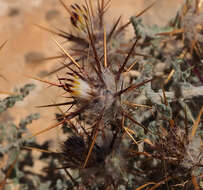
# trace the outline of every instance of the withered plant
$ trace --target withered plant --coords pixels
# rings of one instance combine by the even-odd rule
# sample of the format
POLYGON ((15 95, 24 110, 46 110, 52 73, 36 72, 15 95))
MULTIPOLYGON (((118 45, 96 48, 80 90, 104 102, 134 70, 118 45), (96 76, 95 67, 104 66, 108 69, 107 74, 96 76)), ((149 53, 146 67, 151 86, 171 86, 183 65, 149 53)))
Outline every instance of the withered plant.
MULTIPOLYGON (((199 1, 185 1, 182 7, 172 21, 164 27, 143 25, 141 16, 155 4, 153 3, 133 17, 126 23, 122 25, 120 16, 112 26, 105 20, 105 12, 109 10, 110 1, 101 0, 95 1, 84 1, 84 5, 74 4, 69 6, 67 1, 59 1, 69 15, 72 28, 72 32, 59 29, 54 30, 44 26, 36 26, 68 41, 70 45, 61 44, 54 36, 53 40, 60 50, 62 54, 49 57, 43 60, 56 59, 61 59, 62 66, 48 74, 57 74, 57 82, 52 82, 42 78, 32 77, 51 86, 61 89, 63 95, 57 103, 38 106, 45 110, 55 106, 61 112, 56 114, 56 124, 49 126, 43 126, 42 130, 23 139, 23 144, 19 144, 18 150, 30 149, 42 152, 40 158, 46 165, 41 175, 27 172, 30 176, 37 176, 37 181, 47 189, 76 189, 80 190, 93 189, 110 190, 133 189, 137 190, 146 189, 150 190, 157 189, 193 189, 197 190, 202 187, 203 167, 202 128, 202 103, 203 91, 200 72, 202 57, 202 30, 201 14, 199 10, 199 1), (31 138, 46 132, 57 127, 61 127, 66 139, 59 143, 59 149, 51 152, 51 146, 45 149, 36 144, 24 143, 31 138), (131 24, 134 28, 135 34, 132 39, 126 41, 125 32, 131 24)), ((14 160, 8 168, 2 187, 4 187, 9 175, 12 180, 11 170, 16 171, 15 164, 21 163, 21 170, 25 170, 21 161, 14 160)), ((37 187, 36 181, 26 187, 37 187)), ((24 177, 20 178, 23 182, 28 179, 24 177)))

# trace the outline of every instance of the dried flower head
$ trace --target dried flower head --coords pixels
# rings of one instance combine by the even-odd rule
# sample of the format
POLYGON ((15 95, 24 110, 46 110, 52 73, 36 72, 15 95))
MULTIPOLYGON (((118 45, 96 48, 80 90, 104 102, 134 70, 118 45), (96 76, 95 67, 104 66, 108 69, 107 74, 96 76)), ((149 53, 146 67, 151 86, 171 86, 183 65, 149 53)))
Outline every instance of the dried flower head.
MULTIPOLYGON (((61 149, 60 155, 62 156, 62 164, 64 168, 70 168, 75 169, 82 168, 84 161, 89 150, 89 149, 88 145, 82 137, 75 136, 71 136, 73 137, 70 137, 62 144, 61 149)), ((95 144, 91 155, 91 159, 89 159, 88 163, 86 166, 86 168, 93 167, 95 167, 104 162, 105 154, 105 149, 104 149, 96 144, 95 144)))

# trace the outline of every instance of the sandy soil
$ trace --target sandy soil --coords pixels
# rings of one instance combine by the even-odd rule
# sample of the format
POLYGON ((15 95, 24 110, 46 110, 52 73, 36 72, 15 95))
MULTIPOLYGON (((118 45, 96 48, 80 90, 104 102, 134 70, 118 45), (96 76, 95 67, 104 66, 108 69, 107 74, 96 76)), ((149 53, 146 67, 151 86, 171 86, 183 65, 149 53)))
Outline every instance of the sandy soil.
MULTIPOLYGON (((5 91, 11 91, 15 87, 20 87, 27 83, 34 83, 38 86, 24 101, 16 104, 16 106, 0 116, 0 120, 7 118, 13 120, 17 123, 23 117, 31 113, 40 112, 42 118, 29 126, 32 133, 45 128, 55 123, 54 116, 56 109, 36 108, 37 105, 49 104, 53 101, 60 102, 60 92, 54 88, 47 88, 47 86, 39 82, 29 79, 26 75, 40 77, 42 73, 45 73, 56 68, 61 65, 56 60, 40 63, 30 63, 27 57, 31 52, 35 52, 38 56, 42 56, 46 57, 50 56, 57 55, 58 49, 52 39, 52 35, 36 27, 32 24, 38 24, 52 28, 53 27, 62 28, 70 32, 69 16, 58 0, 15 0, 0 0, 0 45, 6 40, 9 41, 0 53, 0 72, 9 81, 5 81, 0 78, 0 90, 5 91)), ((129 17, 135 15, 154 1, 151 0, 112 0, 110 8, 106 16, 110 22, 116 20, 121 14, 123 17, 123 22, 127 21, 129 17)), ((181 0, 160 0, 143 16, 144 22, 151 25, 154 24, 164 25, 175 13, 180 6, 181 0)), ((40 142, 55 136, 56 130, 50 131, 37 137, 40 142)), ((55 74, 45 79, 52 81, 56 81, 56 76, 55 74)), ((83 1, 63 0, 69 5, 74 2, 81 2, 83 1)), ((133 34, 132 28, 129 28, 129 35, 133 34)))

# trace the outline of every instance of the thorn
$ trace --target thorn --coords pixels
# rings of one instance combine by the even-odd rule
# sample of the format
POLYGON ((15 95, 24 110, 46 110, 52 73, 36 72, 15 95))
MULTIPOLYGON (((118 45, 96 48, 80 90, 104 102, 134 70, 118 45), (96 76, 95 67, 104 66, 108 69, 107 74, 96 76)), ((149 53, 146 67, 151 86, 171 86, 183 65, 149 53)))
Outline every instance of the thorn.
POLYGON ((137 38, 130 50, 125 60, 124 61, 123 65, 121 66, 118 72, 117 76, 117 80, 119 80, 121 73, 123 72, 126 65, 131 55, 134 50, 135 46, 137 43, 139 39, 140 38, 137 38))
POLYGON ((94 126, 92 133, 93 132, 91 136, 92 137, 94 135, 91 145, 86 158, 84 164, 82 168, 85 168, 87 165, 87 163, 89 159, 91 154, 96 141, 96 139, 98 135, 99 130, 98 130, 100 122, 103 116, 103 113, 105 109, 105 106, 100 114, 99 118, 98 119, 94 125, 93 123, 93 127, 95 124, 95 128, 94 126))
MULTIPOLYGON (((37 24, 32 24, 35 26, 41 29, 56 35, 61 36, 61 34, 60 33, 53 30, 45 27, 37 24)), ((62 37, 64 37, 63 35, 62 37)))
POLYGON ((119 91, 120 92, 115 93, 114 97, 115 96, 119 96, 124 93, 126 93, 134 89, 144 85, 144 84, 152 81, 154 79, 148 79, 150 80, 146 80, 138 84, 133 84, 128 87, 124 89, 119 91))
POLYGON ((12 170, 13 170, 16 163, 18 159, 19 155, 17 155, 17 156, 14 161, 13 161, 11 165, 8 169, 8 171, 7 171, 4 179, 2 179, 4 180, 0 182, 0 190, 4 190, 4 188, 6 184, 7 179, 10 177, 12 170))
POLYGON ((107 7, 111 1, 112 0, 108 0, 110 1, 107 1, 103 8, 103 15, 108 9, 108 7, 107 7))
POLYGON ((157 189, 157 188, 171 179, 171 177, 169 176, 167 177, 161 181, 152 186, 149 190, 153 190, 157 189))
POLYGON ((36 60, 33 61, 35 62, 42 62, 51 60, 56 59, 65 58, 66 57, 63 53, 62 55, 54 56, 44 58, 36 60))
POLYGON ((97 68, 101 74, 101 68, 100 63, 96 49, 95 45, 94 44, 93 38, 93 34, 90 33, 90 31, 87 21, 86 24, 88 34, 91 44, 93 51, 97 66, 97 68))
POLYGON ((157 147, 148 139, 146 138, 145 137, 144 142, 147 143, 149 145, 153 148, 157 147))
POLYGON ((67 72, 67 74, 71 75, 71 76, 74 76, 74 74, 77 75, 81 79, 83 80, 86 81, 86 79, 80 74, 78 72, 71 68, 69 65, 66 65, 66 64, 62 63, 64 66, 67 67, 68 69, 71 70, 73 73, 67 72), (73 73, 75 73, 73 74, 73 73))
POLYGON ((140 53, 136 53, 135 51, 134 55, 138 56, 147 57, 153 57, 150 55, 140 53))
POLYGON ((128 135, 133 141, 134 143, 138 145, 138 142, 134 139, 135 138, 131 135, 134 134, 136 133, 132 130, 126 127, 123 127, 125 131, 128 135))
POLYGON ((136 61, 132 63, 126 71, 127 72, 129 72, 134 66, 137 62, 138 61, 136 61))
POLYGON ((201 120, 201 116, 203 113, 203 106, 202 106, 198 116, 192 128, 192 130, 190 134, 190 140, 192 140, 195 135, 195 134, 197 130, 197 128, 201 120))
POLYGON ((103 22, 103 6, 104 0, 102 0, 101 5, 100 6, 100 2, 101 1, 97 0, 98 11, 99 15, 99 21, 100 25, 99 23, 100 27, 101 28, 102 28, 103 22))
POLYGON ((165 78, 164 85, 165 85, 170 81, 175 72, 175 71, 176 70, 172 69, 167 78, 166 80, 165 78))
POLYGON ((92 142, 87 156, 85 160, 84 164, 82 168, 85 168, 90 157, 92 151, 95 144, 96 139, 98 135, 99 130, 96 130, 94 137, 92 142))
POLYGON ((92 0, 89 0, 90 9, 93 19, 94 17, 94 13, 92 4, 92 0))
POLYGON ((26 146, 21 147, 28 150, 31 150, 45 153, 56 153, 58 152, 49 151, 51 150, 46 150, 34 147, 26 146))
POLYGON ((65 56, 66 54, 68 58, 80 69, 80 66, 71 56, 58 42, 57 40, 53 38, 53 39, 57 45, 65 54, 65 56))
POLYGON ((145 133, 149 132, 153 134, 152 132, 143 125, 135 120, 132 116, 130 116, 127 112, 122 109, 121 111, 124 116, 129 119, 134 123, 142 128, 143 128, 145 133))
MULTIPOLYGON (((59 68, 52 71, 45 75, 43 76, 49 76, 63 69, 68 66, 72 65, 73 64, 72 61, 70 62, 69 63, 64 65, 63 63, 63 66, 59 67, 59 68)), ((84 59, 86 57, 82 56, 84 57, 80 57, 79 59, 76 59, 76 62, 80 62, 79 61, 84 59)))
MULTIPOLYGON (((56 106, 57 110, 61 113, 61 116, 62 114, 64 118, 65 117, 65 113, 64 112, 61 108, 57 106, 57 108, 56 106)), ((51 102, 56 103, 54 101, 51 102)))
POLYGON ((113 35, 113 34, 115 31, 120 21, 121 17, 121 16, 120 16, 114 25, 109 34, 107 38, 107 42, 111 41, 110 40, 113 35))
POLYGON ((60 29, 56 28, 56 30, 58 30, 60 32, 59 35, 60 36, 64 38, 69 40, 70 41, 74 42, 81 45, 81 46, 88 47, 88 42, 83 38, 76 36, 72 34, 70 34, 60 29))
POLYGON ((65 122, 66 122, 66 119, 62 120, 63 121, 56 123, 58 124, 53 125, 42 130, 33 134, 33 135, 26 137, 28 138, 32 138, 37 136, 41 134, 50 130, 59 126, 65 122))
POLYGON ((59 36, 63 38, 67 39, 76 43, 78 43, 82 45, 87 46, 88 43, 87 43, 85 39, 75 36, 64 31, 60 29, 56 29, 57 31, 53 30, 37 24, 32 24, 35 26, 43 30, 59 36), (58 30, 60 32, 57 32, 58 30))
POLYGON ((62 0, 59 0, 59 1, 66 10, 71 16, 75 18, 75 16, 72 12, 71 10, 70 12, 70 10, 65 4, 62 0))
MULTIPOLYGON (((136 155, 143 155, 147 157, 151 158, 154 157, 150 154, 144 151, 144 152, 133 151, 132 149, 131 153, 134 153, 136 155)), ((134 190, 142 190, 139 188, 144 187, 146 186, 143 186, 145 185, 141 186, 137 189, 134 190)), ((146 183, 149 184, 157 184, 153 182, 148 182, 150 183, 146 183)))
POLYGON ((64 170, 71 180, 76 187, 77 183, 75 180, 66 168, 64 168, 64 170))
POLYGON ((105 85, 104 81, 101 75, 101 67, 99 59, 97 53, 95 46, 93 41, 92 36, 90 32, 90 30, 86 21, 87 32, 88 30, 88 35, 90 39, 91 45, 93 50, 94 56, 96 61, 97 69, 95 68, 94 63, 89 62, 91 63, 91 65, 95 71, 97 75, 103 84, 105 85))
POLYGON ((154 2, 147 7, 139 13, 135 16, 138 17, 139 17, 152 7, 154 6, 154 4, 158 1, 156 1, 154 2))
POLYGON ((51 82, 46 80, 40 79, 39 78, 26 75, 24 75, 25 77, 35 80, 45 83, 46 83, 53 86, 61 87, 61 85, 51 82))
POLYGON ((120 27, 116 33, 116 35, 117 35, 129 25, 131 24, 131 21, 128 21, 127 23, 120 27))
POLYGON ((182 34, 184 31, 183 27, 182 29, 175 29, 172 31, 168 32, 156 33, 156 36, 172 36, 182 34))
MULTIPOLYGON (((189 135, 187 134, 189 134, 188 127, 188 121, 187 116, 186 105, 184 108, 184 118, 185 128, 185 132, 187 139, 189 135)), ((189 140, 188 138, 187 141, 189 140)))
MULTIPOLYGON (((140 186, 134 190, 141 190, 150 185, 153 185, 157 183, 154 182, 149 182, 145 184, 140 186)), ((144 155, 146 156, 145 153, 144 155)))
POLYGON ((195 177, 192 173, 192 181, 194 188, 194 190, 200 190, 200 187, 197 180, 196 175, 195 177))
MULTIPOLYGON (((88 0, 85 0, 86 9, 87 15, 89 18, 90 25, 91 31, 92 35, 93 33, 93 23, 91 18, 90 11, 87 1, 88 0)), ((89 19, 85 19, 86 26, 87 30, 89 28, 88 25, 87 20, 89 19)), ((90 31, 90 30, 89 29, 89 31, 90 31)), ((93 34, 93 36, 94 36, 94 35, 93 34)))
POLYGON ((104 6, 105 9, 109 4, 111 1, 112 0, 108 0, 104 6))
POLYGON ((61 106, 70 105, 71 103, 71 105, 76 103, 76 101, 72 101, 70 102, 58 103, 54 104, 44 105, 40 106, 36 106, 37 108, 41 108, 52 107, 61 106))
POLYGON ((164 104, 167 106, 168 106, 168 102, 166 96, 164 88, 162 88, 163 96, 164 100, 164 104))

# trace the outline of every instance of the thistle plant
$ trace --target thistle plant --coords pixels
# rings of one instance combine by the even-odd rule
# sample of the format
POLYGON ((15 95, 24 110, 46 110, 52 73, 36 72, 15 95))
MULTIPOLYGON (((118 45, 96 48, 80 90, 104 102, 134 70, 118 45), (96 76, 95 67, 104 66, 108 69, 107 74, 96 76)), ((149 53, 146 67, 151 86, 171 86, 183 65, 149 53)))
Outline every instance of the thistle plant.
POLYGON ((60 56, 54 56, 50 58, 62 58, 61 72, 57 74, 57 82, 52 82, 42 79, 38 80, 62 90, 64 97, 57 103, 38 106, 45 110, 50 107, 57 107, 60 113, 56 113, 57 122, 53 126, 49 126, 32 135, 24 141, 23 147, 30 150, 37 150, 41 152, 41 160, 47 163, 43 170, 43 175, 37 175, 37 181, 46 189, 138 189, 202 189, 202 168, 203 164, 202 133, 202 125, 201 121, 203 112, 202 103, 203 92, 200 75, 187 64, 191 61, 197 61, 198 67, 201 60, 201 39, 199 5, 199 1, 185 1, 182 7, 174 18, 165 27, 143 25, 141 15, 155 4, 150 5, 123 25, 120 24, 121 16, 111 27, 105 19, 105 14, 111 1, 98 0, 96 5, 91 1, 84 1, 84 5, 74 4, 68 6, 67 2, 60 0, 61 4, 69 14, 73 33, 59 29, 53 30, 43 26, 39 27, 70 42, 70 46, 61 45, 54 37, 54 42, 62 52, 60 56), (35 137, 60 125, 66 139, 60 142, 58 150, 52 152, 50 145, 45 149, 36 144, 30 144, 30 137, 35 137), (127 41, 125 37, 125 31, 131 24, 134 28, 135 36, 127 41), (187 19, 195 26, 191 32, 187 19), (191 21, 190 14, 195 15, 195 19, 191 21), (126 40, 129 45, 122 47, 126 40))
MULTIPOLYGON (((77 168, 81 170, 91 167, 97 167, 99 164, 107 162, 109 154, 113 152, 114 146, 119 148, 119 139, 121 138, 124 129, 122 124, 124 116, 130 120, 132 124, 143 129, 146 133, 148 129, 134 119, 126 109, 125 102, 133 97, 133 91, 142 87, 146 83, 152 81, 150 79, 137 83, 129 83, 125 81, 124 73, 129 72, 134 63, 132 56, 135 47, 139 39, 138 35, 127 52, 127 56, 121 58, 118 63, 114 58, 117 53, 111 52, 112 56, 110 55, 109 50, 113 43, 111 39, 116 40, 117 37, 128 24, 116 30, 120 17, 109 32, 106 32, 105 25, 103 22, 103 16, 106 6, 104 0, 98 3, 98 12, 93 12, 91 3, 81 7, 77 4, 72 7, 73 11, 71 11, 62 3, 71 15, 71 21, 73 25, 80 33, 79 37, 70 38, 75 43, 75 47, 88 51, 85 58, 81 64, 77 61, 55 40, 58 47, 62 50, 64 55, 71 60, 71 64, 64 64, 68 72, 65 73, 64 77, 58 77, 59 84, 54 85, 64 89, 65 92, 70 94, 71 101, 51 105, 41 106, 42 107, 58 106, 71 105, 72 111, 65 113, 61 116, 61 120, 57 125, 67 122, 78 116, 89 119, 84 119, 85 124, 91 127, 87 130, 87 126, 80 125, 72 127, 74 131, 74 136, 67 140, 62 147, 62 158, 66 161, 62 161, 64 168, 77 168), (81 44, 79 38, 84 40, 88 46, 81 44), (73 156, 68 157, 69 154, 73 156)), ((45 130, 34 134, 34 136, 39 134, 45 130)), ((111 175, 107 173, 105 177, 111 175)))

